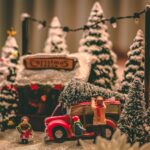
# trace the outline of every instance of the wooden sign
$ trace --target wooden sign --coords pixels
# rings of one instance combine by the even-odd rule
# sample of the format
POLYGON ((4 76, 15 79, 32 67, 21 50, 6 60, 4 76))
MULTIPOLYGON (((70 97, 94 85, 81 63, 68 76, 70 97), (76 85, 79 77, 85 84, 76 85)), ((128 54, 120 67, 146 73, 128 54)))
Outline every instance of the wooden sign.
POLYGON ((24 59, 24 64, 27 70, 28 69, 36 70, 45 69, 60 69, 69 70, 73 70, 77 61, 76 59, 64 57, 29 57, 24 59))

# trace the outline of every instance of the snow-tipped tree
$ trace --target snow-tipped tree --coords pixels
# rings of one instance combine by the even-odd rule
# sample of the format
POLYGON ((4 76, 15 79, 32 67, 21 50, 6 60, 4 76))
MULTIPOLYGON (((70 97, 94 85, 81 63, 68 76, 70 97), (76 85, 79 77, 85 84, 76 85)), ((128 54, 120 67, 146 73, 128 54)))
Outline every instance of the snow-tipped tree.
POLYGON ((139 142, 142 144, 147 141, 146 140, 148 135, 146 131, 145 130, 144 125, 146 121, 145 118, 146 114, 145 103, 144 98, 143 85, 140 80, 139 78, 135 78, 135 79, 132 84, 129 92, 128 97, 129 98, 126 102, 125 106, 121 114, 120 118, 118 122, 118 126, 122 133, 127 134, 128 138, 128 139, 130 143, 139 142))
POLYGON ((144 69, 144 63, 141 63, 141 65, 138 70, 135 74, 135 76, 134 74, 135 78, 139 78, 139 79, 144 86, 144 72, 145 74, 144 69))
POLYGON ((3 123, 5 126, 4 128, 14 127, 16 124, 15 125, 16 119, 16 115, 18 107, 18 94, 15 88, 14 89, 12 85, 5 85, 7 86, 3 86, 0 93, 0 105, 3 109, 2 113, 3 119, 3 123))
POLYGON ((68 53, 67 48, 66 41, 65 37, 66 39, 66 34, 63 30, 62 28, 58 28, 62 26, 61 25, 59 19, 56 17, 54 17, 50 25, 52 27, 57 27, 55 28, 50 28, 48 33, 48 37, 45 43, 45 46, 43 51, 46 53, 64 53, 64 54, 68 53))
POLYGON ((122 102, 124 102, 126 99, 125 95, 112 91, 108 89, 105 89, 83 81, 78 79, 73 79, 65 86, 64 90, 61 93, 59 99, 60 100, 69 105, 76 104, 81 102, 90 101, 92 97, 102 96, 103 97, 107 99, 108 98, 114 97, 122 102))
POLYGON ((9 61, 16 64, 19 58, 18 45, 14 36, 16 35, 16 32, 13 28, 9 31, 7 31, 8 35, 7 39, 4 46, 3 46, 1 55, 2 59, 4 59, 11 60, 9 61))
POLYGON ((121 83, 121 88, 119 90, 121 93, 128 94, 130 86, 134 78, 135 74, 138 70, 144 70, 144 37, 143 32, 142 30, 138 30, 136 35, 133 41, 133 43, 130 47, 130 51, 128 53, 128 59, 126 63, 124 72, 123 79, 121 83))
POLYGON ((1 89, 0 94, 0 105, 3 109, 2 116, 3 114, 3 122, 9 126, 13 126, 14 125, 14 121, 16 114, 18 101, 18 97, 17 92, 14 88, 12 84, 15 82, 16 74, 17 63, 19 58, 18 46, 16 40, 14 36, 15 36, 16 32, 15 30, 11 29, 12 30, 8 31, 8 37, 3 48, 2 49, 2 57, 3 63, 7 72, 7 78, 1 89))
POLYGON ((91 70, 89 78, 89 82, 96 85, 109 89, 112 89, 113 87, 116 83, 117 77, 116 70, 117 68, 115 62, 116 64, 116 55, 112 50, 112 44, 110 40, 109 39, 108 29, 105 23, 104 22, 96 23, 104 19, 103 12, 103 11, 99 3, 97 2, 96 2, 93 7, 90 14, 88 21, 86 25, 89 29, 84 31, 82 39, 81 38, 80 43, 79 52, 86 52, 90 54, 93 58, 93 62, 91 68, 91 70))
POLYGON ((8 35, 8 36, 4 45, 2 49, 2 53, 1 56, 4 63, 5 64, 6 64, 9 71, 9 75, 7 77, 7 81, 11 83, 13 83, 15 81, 16 73, 16 66, 19 59, 19 54, 18 45, 15 38, 16 32, 13 28, 9 31, 7 31, 8 35))

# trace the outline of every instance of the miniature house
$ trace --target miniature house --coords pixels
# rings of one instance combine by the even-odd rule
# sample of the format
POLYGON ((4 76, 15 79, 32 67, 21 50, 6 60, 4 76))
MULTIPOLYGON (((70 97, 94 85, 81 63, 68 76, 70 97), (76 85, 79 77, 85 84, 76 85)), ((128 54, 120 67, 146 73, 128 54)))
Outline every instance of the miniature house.
POLYGON ((19 110, 18 114, 20 117, 26 115, 30 117, 30 121, 32 125, 34 130, 43 130, 44 128, 44 118, 51 115, 55 107, 58 103, 58 98, 60 93, 63 89, 66 84, 73 78, 83 79, 81 80, 86 81, 87 81, 89 76, 91 60, 90 61, 90 56, 88 54, 80 53, 70 54, 66 55, 58 54, 45 54, 41 53, 41 54, 26 55, 21 57, 19 61, 17 74, 16 81, 15 83, 18 89, 19 97, 19 110))

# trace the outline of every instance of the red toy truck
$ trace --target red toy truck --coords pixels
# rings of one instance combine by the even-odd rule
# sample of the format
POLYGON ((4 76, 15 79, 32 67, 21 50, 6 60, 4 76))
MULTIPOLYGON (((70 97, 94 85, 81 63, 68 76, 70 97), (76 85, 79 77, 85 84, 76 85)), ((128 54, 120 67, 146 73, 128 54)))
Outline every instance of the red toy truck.
MULTIPOLYGON (((65 113, 61 106, 57 107, 54 111, 53 116, 45 118, 45 130, 46 134, 45 141, 49 140, 51 141, 55 140, 56 141, 61 141, 65 139, 70 139, 75 137, 73 132, 72 129, 73 122, 71 118, 73 117, 71 116, 78 115, 84 127, 85 129, 86 127, 86 132, 84 132, 83 137, 84 138, 88 138, 93 137, 94 134, 92 125, 93 117, 93 113, 90 104, 90 102, 83 102, 76 105, 71 106, 70 111, 65 113)), ((116 122, 118 117, 119 119, 120 111, 120 103, 119 101, 111 100, 105 100, 105 103, 107 107, 106 110, 106 119, 107 117, 106 124, 106 138, 110 138, 116 128, 116 122)))

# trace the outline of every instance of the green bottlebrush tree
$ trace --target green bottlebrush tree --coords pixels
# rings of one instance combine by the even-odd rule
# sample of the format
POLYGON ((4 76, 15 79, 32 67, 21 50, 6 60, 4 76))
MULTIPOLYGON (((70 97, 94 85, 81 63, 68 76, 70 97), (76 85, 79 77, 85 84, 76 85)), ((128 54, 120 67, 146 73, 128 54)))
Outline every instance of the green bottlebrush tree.
POLYGON ((148 142, 150 142, 150 106, 149 106, 146 112, 146 124, 145 122, 144 127, 148 135, 148 136, 146 140, 148 142))
POLYGON ((118 127, 121 131, 123 133, 127 134, 128 138, 128 140, 130 143, 139 142, 142 144, 145 143, 148 135, 145 129, 144 130, 144 125, 146 122, 145 116, 146 116, 145 102, 144 99, 143 85, 140 80, 139 78, 135 78, 131 86, 128 96, 129 99, 126 102, 123 110, 121 114, 120 118, 118 122, 118 127))
POLYGON ((78 79, 72 79, 65 87, 63 91, 61 93, 59 99, 60 100, 68 105, 71 105, 76 104, 81 102, 90 101, 92 97, 101 96, 105 98, 105 99, 113 97, 117 98, 116 99, 121 101, 121 103, 125 103, 123 102, 126 101, 127 97, 123 94, 121 94, 117 92, 97 86, 94 85, 83 81, 78 79))

